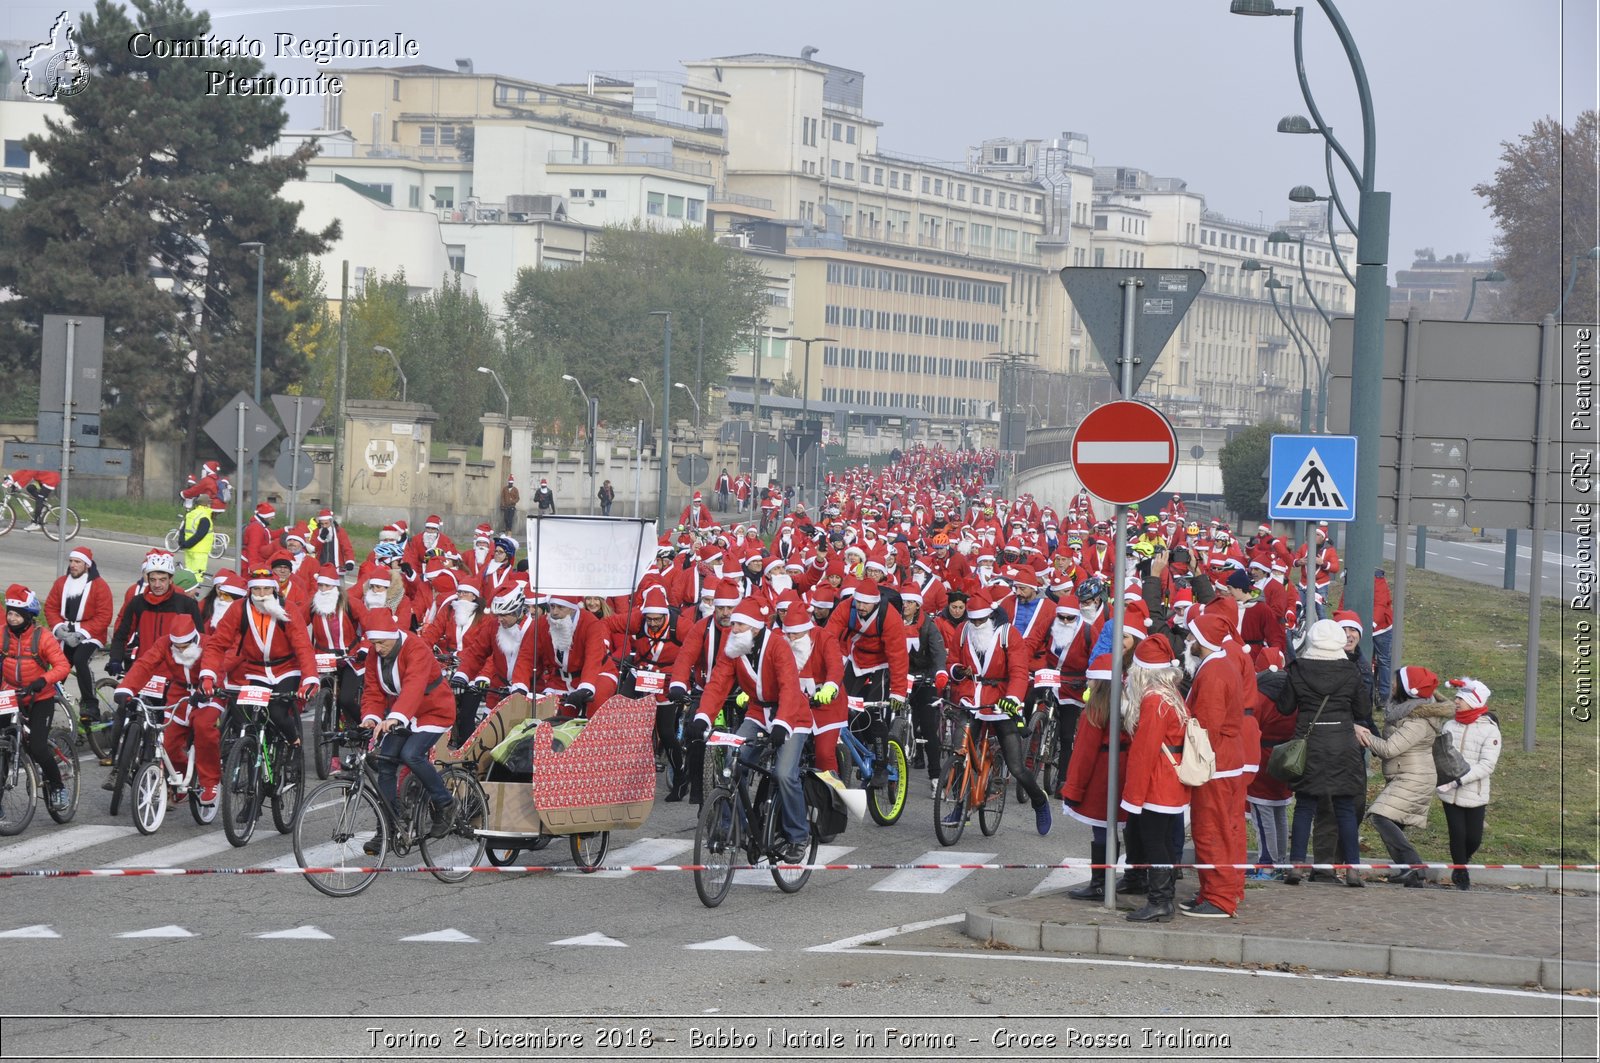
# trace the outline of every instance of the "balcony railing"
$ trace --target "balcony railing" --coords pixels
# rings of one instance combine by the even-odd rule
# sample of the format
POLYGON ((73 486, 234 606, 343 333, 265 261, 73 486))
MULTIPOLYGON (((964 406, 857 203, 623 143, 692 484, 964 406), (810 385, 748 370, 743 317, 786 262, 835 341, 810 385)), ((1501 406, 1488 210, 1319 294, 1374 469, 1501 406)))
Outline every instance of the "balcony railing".
POLYGON ((547 155, 547 165, 570 166, 600 166, 645 167, 682 173, 695 176, 709 177, 713 174, 712 164, 677 158, 672 153, 648 152, 624 152, 619 156, 615 154, 594 152, 551 151, 547 155))
POLYGON ((774 209, 774 205, 771 199, 723 191, 713 191, 710 198, 711 203, 725 203, 745 206, 769 211, 774 209))
POLYGON ((924 247, 936 249, 942 249, 942 241, 937 234, 933 234, 924 233, 918 235, 918 245, 924 247))

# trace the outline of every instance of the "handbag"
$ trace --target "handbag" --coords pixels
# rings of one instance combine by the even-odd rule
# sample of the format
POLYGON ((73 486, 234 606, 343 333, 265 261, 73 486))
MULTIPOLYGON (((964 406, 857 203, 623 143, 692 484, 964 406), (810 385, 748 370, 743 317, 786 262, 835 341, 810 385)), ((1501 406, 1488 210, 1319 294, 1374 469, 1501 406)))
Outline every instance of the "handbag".
MULTIPOLYGON (((1307 739, 1303 737, 1296 737, 1275 746, 1268 760, 1267 771, 1270 776, 1291 786, 1301 781, 1306 771, 1307 751, 1307 739)), ((1329 696, 1325 696, 1312 722, 1312 728, 1316 725, 1327 702, 1329 696)))
POLYGON ((1442 731, 1435 737, 1432 746, 1432 755, 1437 777, 1436 786, 1454 782, 1467 774, 1471 769, 1463 756, 1455 746, 1448 732, 1442 731))
POLYGON ((1180 782, 1189 787, 1199 786, 1211 780, 1215 775, 1216 758, 1208 733, 1202 725, 1180 705, 1177 712, 1184 723, 1184 743, 1181 759, 1175 758, 1169 749, 1164 751, 1175 769, 1180 782))

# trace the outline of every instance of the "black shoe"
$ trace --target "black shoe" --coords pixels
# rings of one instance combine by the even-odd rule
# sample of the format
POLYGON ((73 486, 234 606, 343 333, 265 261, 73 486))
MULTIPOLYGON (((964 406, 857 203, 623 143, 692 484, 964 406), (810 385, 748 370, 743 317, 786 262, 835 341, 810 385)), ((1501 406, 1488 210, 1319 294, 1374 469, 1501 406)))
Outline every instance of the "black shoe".
POLYGON ((1359 871, 1352 869, 1346 870, 1345 881, 1346 887, 1364 887, 1365 883, 1359 871))
POLYGON ((1425 876, 1420 869, 1413 869, 1403 875, 1399 881, 1406 888, 1423 888, 1427 885, 1425 876))
POLYGON ((115 772, 107 776, 101 786, 101 790, 109 792, 115 789, 115 772))
POLYGON ((455 826, 456 813, 460 803, 453 797, 448 801, 442 804, 435 804, 431 805, 432 823, 428 836, 431 839, 441 839, 448 835, 455 826))
POLYGON ((1182 913, 1187 916, 1199 918, 1222 919, 1234 918, 1232 914, 1221 909, 1208 901, 1204 901, 1192 907, 1183 908, 1182 913))
POLYGON ((372 856, 378 856, 382 849, 382 841, 380 835, 375 835, 363 845, 363 851, 365 855, 372 856))
POLYGON ((1301 883, 1303 879, 1301 872, 1297 869, 1289 869, 1284 874, 1283 880, 1285 884, 1293 886, 1301 883))
POLYGON ((1199 905, 1200 899, 1198 895, 1177 903, 1178 907, 1183 910, 1189 910, 1199 905))
POLYGON ((688 792, 688 783, 686 778, 679 778, 681 779, 670 787, 667 794, 664 799, 667 803, 674 803, 683 801, 688 792))
POLYGON ((807 854, 807 848, 804 844, 796 842, 783 842, 775 845, 772 856, 776 863, 787 864, 801 864, 805 862, 807 854))
POLYGON ((1130 870, 1117 880, 1115 884, 1115 890, 1118 894, 1135 895, 1142 895, 1146 894, 1148 887, 1147 877, 1142 870, 1130 870))
MULTIPOLYGON (((1143 907, 1126 915, 1124 920, 1132 922, 1171 922, 1175 914, 1173 906, 1170 902, 1163 903, 1147 902, 1143 907)), ((1185 914, 1191 914, 1189 910, 1185 909, 1185 914)))
POLYGON ((1454 869, 1451 878, 1454 885, 1458 890, 1465 891, 1470 890, 1470 875, 1466 869, 1454 869))
POLYGON ((1069 898, 1079 900, 1102 901, 1104 897, 1104 885, 1103 872, 1095 871, 1092 878, 1087 882, 1067 892, 1069 898))
POLYGON ((919 747, 914 757, 910 766, 914 769, 924 769, 926 766, 926 753, 919 747))
POLYGON ((1308 880, 1312 883, 1328 883, 1337 884, 1342 881, 1337 874, 1331 871, 1323 870, 1311 870, 1308 880))

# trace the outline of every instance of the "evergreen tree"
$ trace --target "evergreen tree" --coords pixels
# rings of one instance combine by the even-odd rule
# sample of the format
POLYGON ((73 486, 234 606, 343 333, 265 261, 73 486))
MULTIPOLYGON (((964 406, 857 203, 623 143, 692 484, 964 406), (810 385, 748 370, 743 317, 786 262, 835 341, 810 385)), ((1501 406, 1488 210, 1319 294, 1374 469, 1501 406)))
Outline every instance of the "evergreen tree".
MULTIPOLYGON (((0 216, 0 286, 17 297, 0 304, 0 372, 12 378, 35 379, 40 358, 39 325, 46 312, 106 317, 105 384, 120 392, 120 403, 105 413, 103 432, 135 449, 130 493, 143 497, 143 441, 180 434, 185 466, 193 466, 204 422, 233 391, 253 386, 257 259, 241 242, 263 242, 267 291, 284 291, 289 261, 323 251, 338 227, 313 235, 298 228, 299 205, 278 198, 284 182, 302 177, 310 148, 289 157, 254 158, 274 144, 287 119, 282 100, 274 95, 207 95, 207 72, 219 60, 136 58, 126 43, 139 29, 170 38, 194 39, 210 33, 210 18, 177 0, 133 0, 134 13, 107 0, 98 0, 94 13, 83 15, 75 37, 90 79, 83 90, 62 100, 66 121, 47 121, 48 134, 24 140, 43 166, 25 181, 22 201, 0 216)), ((263 339, 263 396, 298 379, 304 359, 284 340, 296 321, 280 298, 265 300, 263 339)), ((263 73, 260 60, 232 56, 225 64, 243 78, 263 73)))
POLYGON ((1271 437, 1277 434, 1289 434, 1289 428, 1281 422, 1274 420, 1250 426, 1237 434, 1219 451, 1218 459, 1222 475, 1224 501, 1227 507, 1236 513, 1242 522, 1265 519, 1267 508, 1264 499, 1267 485, 1265 479, 1270 458, 1271 437))

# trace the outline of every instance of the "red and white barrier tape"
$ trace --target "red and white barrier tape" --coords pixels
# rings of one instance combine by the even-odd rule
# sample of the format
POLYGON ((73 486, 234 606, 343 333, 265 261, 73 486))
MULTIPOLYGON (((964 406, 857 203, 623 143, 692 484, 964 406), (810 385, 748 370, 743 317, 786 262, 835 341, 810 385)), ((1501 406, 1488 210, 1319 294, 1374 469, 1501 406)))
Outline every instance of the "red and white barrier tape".
MULTIPOLYGON (((727 866, 681 865, 598 865, 590 869, 569 865, 437 867, 426 866, 324 867, 36 869, 0 869, 0 878, 85 878, 158 877, 408 873, 495 873, 520 875, 550 873, 725 871, 727 866)), ((1001 871, 1020 870, 1036 871, 1073 870, 1093 871, 1162 868, 1205 870, 1320 870, 1400 871, 1415 870, 1507 870, 1600 872, 1600 864, 1524 864, 1376 863, 1222 864, 1196 863, 1111 865, 1069 861, 1060 863, 863 863, 776 865, 782 869, 820 871, 971 870, 1001 871)), ((732 870, 771 870, 773 865, 734 864, 732 870)))

